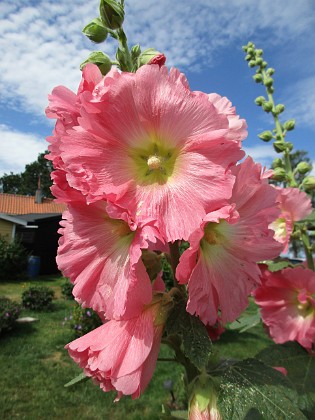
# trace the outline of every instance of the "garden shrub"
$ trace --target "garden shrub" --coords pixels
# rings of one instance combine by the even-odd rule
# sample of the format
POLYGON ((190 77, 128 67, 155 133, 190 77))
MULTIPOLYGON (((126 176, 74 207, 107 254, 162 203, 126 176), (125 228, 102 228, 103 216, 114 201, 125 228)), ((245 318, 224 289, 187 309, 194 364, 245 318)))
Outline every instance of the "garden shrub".
POLYGON ((0 268, 1 266, 0 275, 0 281, 7 280, 13 280, 21 276, 26 272, 27 266, 28 252, 19 241, 15 240, 10 242, 4 237, 0 236, 0 268))
POLYGON ((73 296, 72 291, 74 286, 66 277, 61 285, 61 290, 62 296, 66 299, 73 299, 73 296))
POLYGON ((72 316, 69 317, 70 322, 70 328, 73 330, 76 337, 80 337, 95 329, 103 324, 100 318, 96 312, 89 308, 83 308, 77 304, 73 310, 72 316))
POLYGON ((0 296, 0 335, 3 330, 8 330, 12 328, 16 320, 19 316, 20 314, 21 308, 19 304, 6 297, 2 296, 0 296))
POLYGON ((51 306, 52 300, 54 297, 54 291, 48 287, 44 286, 32 286, 25 290, 22 294, 22 304, 26 309, 35 310, 39 310, 37 311, 49 309, 51 306))

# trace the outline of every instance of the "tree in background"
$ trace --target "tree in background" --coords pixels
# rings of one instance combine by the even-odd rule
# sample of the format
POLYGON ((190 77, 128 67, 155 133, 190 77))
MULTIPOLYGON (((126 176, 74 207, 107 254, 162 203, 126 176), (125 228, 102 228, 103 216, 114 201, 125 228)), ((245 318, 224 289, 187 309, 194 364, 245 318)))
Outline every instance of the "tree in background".
POLYGON ((44 158, 45 154, 49 152, 39 153, 37 160, 25 166, 25 171, 17 175, 10 171, 10 174, 4 174, 0 179, 1 188, 3 193, 27 195, 35 195, 39 180, 40 178, 40 184, 44 197, 53 197, 50 191, 51 181, 50 175, 52 171, 52 163, 44 158))

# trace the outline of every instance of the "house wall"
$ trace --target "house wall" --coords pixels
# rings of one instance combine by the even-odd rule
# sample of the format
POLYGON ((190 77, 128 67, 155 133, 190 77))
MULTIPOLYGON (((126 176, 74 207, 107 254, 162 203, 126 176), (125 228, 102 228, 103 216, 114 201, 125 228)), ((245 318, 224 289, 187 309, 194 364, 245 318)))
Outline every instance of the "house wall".
POLYGON ((0 219, 0 235, 4 237, 9 241, 10 241, 13 239, 14 235, 14 231, 15 225, 11 222, 6 220, 0 219))

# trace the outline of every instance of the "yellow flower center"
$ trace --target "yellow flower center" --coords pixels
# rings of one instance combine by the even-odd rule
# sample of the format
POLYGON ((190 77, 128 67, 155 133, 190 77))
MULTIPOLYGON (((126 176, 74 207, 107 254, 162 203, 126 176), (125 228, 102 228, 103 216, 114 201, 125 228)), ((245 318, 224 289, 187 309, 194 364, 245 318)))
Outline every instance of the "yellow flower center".
POLYGON ((157 170, 161 169, 162 165, 162 159, 160 156, 152 155, 148 157, 147 164, 149 168, 149 170, 157 170))

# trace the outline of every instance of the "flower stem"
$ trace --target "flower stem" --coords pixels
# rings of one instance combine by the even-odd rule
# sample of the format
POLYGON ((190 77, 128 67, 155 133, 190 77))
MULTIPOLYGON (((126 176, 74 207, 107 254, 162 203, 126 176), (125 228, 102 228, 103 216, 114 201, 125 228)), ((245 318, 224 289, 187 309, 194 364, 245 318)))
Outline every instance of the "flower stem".
POLYGON ((314 262, 311 247, 306 227, 305 226, 302 230, 301 228, 301 237, 305 253, 306 257, 307 263, 308 268, 314 271, 315 271, 314 262))

